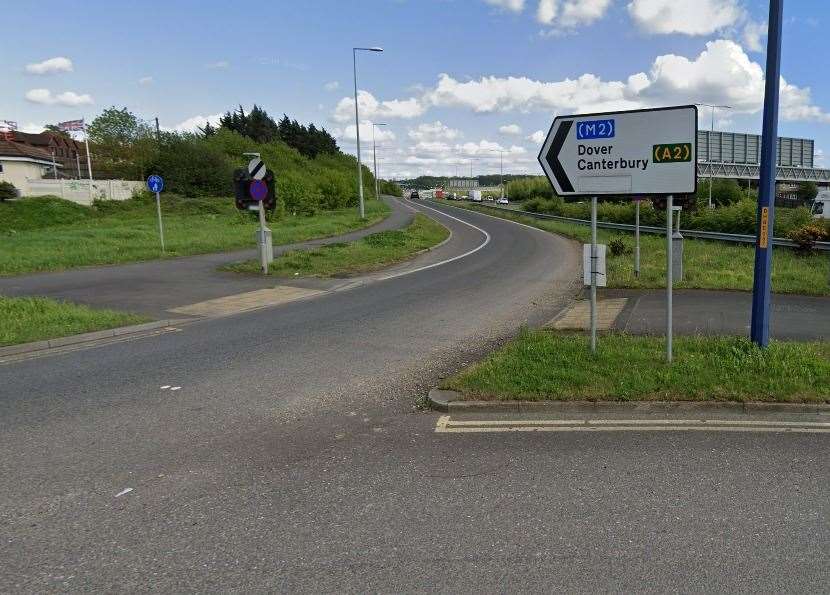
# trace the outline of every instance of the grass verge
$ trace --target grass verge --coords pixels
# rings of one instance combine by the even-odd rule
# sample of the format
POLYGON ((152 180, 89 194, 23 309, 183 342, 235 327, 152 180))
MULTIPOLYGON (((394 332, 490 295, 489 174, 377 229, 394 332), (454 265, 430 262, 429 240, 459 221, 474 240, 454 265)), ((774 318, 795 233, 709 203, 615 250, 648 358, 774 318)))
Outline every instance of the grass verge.
POLYGON ((108 310, 100 310, 74 304, 38 297, 11 298, 0 296, 0 346, 5 346, 47 339, 51 339, 147 322, 151 319, 142 316, 108 310))
MULTIPOLYGON (((276 258, 269 268, 269 274, 281 277, 310 276, 324 277, 345 276, 379 269, 411 258, 418 252, 436 245, 443 241, 449 236, 449 232, 445 227, 423 215, 418 214, 406 229, 379 232, 353 242, 332 244, 308 251, 293 251, 276 258)), ((244 273, 259 273, 260 269, 259 261, 252 260, 227 266, 223 270, 244 273)))
MULTIPOLYGON (((684 281, 675 284, 675 288, 751 291, 753 282, 754 246, 686 238, 684 242, 684 281)), ((608 256, 608 286, 614 288, 665 288, 666 258, 665 238, 650 234, 641 234, 641 269, 639 278, 634 277, 633 234, 599 229, 598 242, 606 244, 616 238, 621 238, 626 245, 626 254, 608 256)), ((822 296, 830 295, 830 256, 822 253, 804 257, 787 248, 776 249, 773 259, 772 288, 774 292, 822 296)), ((503 218, 513 220, 574 239, 583 243, 590 242, 590 227, 538 219, 508 212, 497 214, 503 218)), ((494 210, 463 203, 453 205, 493 215, 494 210)))
POLYGON ((444 387, 462 392, 470 399, 497 400, 571 400, 646 401, 650 400, 800 402, 830 403, 830 343, 773 342, 767 350, 762 350, 744 338, 677 337, 674 341, 675 361, 671 366, 664 362, 664 339, 613 334, 601 336, 595 358, 588 353, 588 341, 584 336, 523 329, 518 338, 483 362, 446 381, 444 387))
MULTIPOLYGON (((143 197, 121 202, 107 201, 89 208, 52 197, 24 199, 0 203, 0 275, 15 275, 33 272, 62 270, 81 266, 115 264, 161 258, 154 199, 143 197)), ((255 247, 254 233, 259 225, 254 214, 237 212, 230 198, 209 198, 189 199, 166 194, 161 200, 167 257, 174 257, 255 247)), ((313 216, 285 216, 270 223, 275 244, 286 244, 341 234, 371 225, 385 218, 390 211, 388 206, 379 201, 366 201, 366 220, 360 220, 356 209, 322 211, 313 216)))

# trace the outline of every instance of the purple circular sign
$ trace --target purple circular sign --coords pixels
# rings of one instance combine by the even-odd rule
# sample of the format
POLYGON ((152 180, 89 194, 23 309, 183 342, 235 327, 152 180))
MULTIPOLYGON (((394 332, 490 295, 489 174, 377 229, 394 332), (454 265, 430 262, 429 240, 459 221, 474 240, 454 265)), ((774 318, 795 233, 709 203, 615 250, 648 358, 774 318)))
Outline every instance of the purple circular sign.
POLYGON ((266 183, 262 180, 253 180, 250 184, 249 191, 251 198, 258 202, 263 201, 267 197, 268 193, 268 188, 266 183))

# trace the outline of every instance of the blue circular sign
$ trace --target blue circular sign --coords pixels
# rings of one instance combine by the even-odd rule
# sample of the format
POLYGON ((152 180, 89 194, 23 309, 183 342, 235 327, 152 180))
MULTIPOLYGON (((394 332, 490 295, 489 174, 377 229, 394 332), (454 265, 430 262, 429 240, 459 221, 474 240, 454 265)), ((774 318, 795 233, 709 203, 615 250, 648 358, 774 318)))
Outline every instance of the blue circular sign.
POLYGON ((147 187, 151 192, 158 193, 162 191, 164 186, 164 182, 162 177, 157 175, 151 175, 147 180, 147 187))
POLYGON ((253 180, 250 184, 249 190, 251 198, 258 202, 263 201, 267 197, 268 193, 268 188, 266 183, 262 180, 253 180))

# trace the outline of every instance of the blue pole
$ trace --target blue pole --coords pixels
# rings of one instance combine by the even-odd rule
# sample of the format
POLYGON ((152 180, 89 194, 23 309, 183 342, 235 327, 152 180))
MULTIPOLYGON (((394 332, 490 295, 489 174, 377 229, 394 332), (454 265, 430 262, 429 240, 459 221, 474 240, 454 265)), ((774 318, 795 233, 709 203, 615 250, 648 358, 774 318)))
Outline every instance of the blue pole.
POLYGON ((772 242, 774 223, 774 207, 776 184, 777 150, 777 132, 779 108, 780 70, 782 38, 783 0, 770 0, 769 24, 767 54, 760 175, 757 220, 757 230, 752 307, 751 340, 762 348, 769 344, 770 334, 772 242))

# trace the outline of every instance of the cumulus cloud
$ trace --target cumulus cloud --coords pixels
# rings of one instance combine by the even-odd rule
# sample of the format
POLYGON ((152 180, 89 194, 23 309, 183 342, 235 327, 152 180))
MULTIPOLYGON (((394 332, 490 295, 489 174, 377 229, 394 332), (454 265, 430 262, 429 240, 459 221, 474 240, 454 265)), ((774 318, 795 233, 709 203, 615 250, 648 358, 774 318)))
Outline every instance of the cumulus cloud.
POLYGON ((138 80, 138 84, 141 86, 149 86, 153 84, 154 80, 152 76, 146 76, 144 77, 143 77, 138 80))
MULTIPOLYGON (((355 124, 347 125, 344 130, 336 130, 335 135, 340 139, 352 142, 356 142, 357 136, 355 124)), ((387 130, 385 127, 376 127, 374 134, 375 142, 378 143, 395 140, 396 136, 391 130, 387 130)), ((360 122, 361 147, 367 142, 371 145, 373 131, 373 127, 371 122, 360 122)))
POLYGON ((543 144, 546 138, 547 134, 544 130, 538 130, 526 138, 534 144, 540 145, 543 144))
POLYGON ((525 0, 484 0, 486 4, 487 4, 501 8, 514 12, 521 12, 524 8, 525 0))
POLYGON ((72 72, 74 68, 71 60, 65 57, 56 57, 40 62, 26 65, 25 69, 29 74, 43 75, 64 72, 72 72))
POLYGON ((511 135, 515 136, 520 135, 522 131, 521 127, 516 124, 510 124, 508 125, 504 125, 499 128, 499 132, 504 135, 511 135))
POLYGON ((734 25, 746 16, 737 0, 701 0, 689 1, 667 0, 632 0, 628 5, 628 11, 635 23, 646 32, 661 34, 679 33, 689 35, 709 35, 715 32, 734 25))
POLYGON ((521 155, 527 152, 525 148, 514 145, 510 147, 505 147, 497 143, 483 139, 477 143, 469 142, 455 146, 455 151, 460 154, 468 157, 487 156, 494 156, 498 157, 499 152, 507 155, 521 155))
MULTIPOLYGON (((204 128, 207 123, 209 123, 213 126, 218 126, 222 114, 207 115, 209 116, 197 115, 189 118, 183 121, 172 128, 172 130, 176 132, 193 133, 198 132, 200 128, 204 128)), ((171 130, 166 128, 164 130, 171 130)))
POLYGON ((768 27, 767 23, 761 23, 750 20, 744 25, 742 37, 745 48, 754 52, 764 52, 764 45, 762 38, 766 37, 768 27))
POLYGON ((331 81, 324 84, 324 89, 327 91, 331 92, 336 90, 339 89, 340 85, 338 81, 331 81))
POLYGON ((445 125, 440 121, 436 121, 431 123, 422 123, 415 128, 409 130, 408 135, 412 140, 421 141, 454 140, 460 137, 461 133, 459 130, 451 128, 445 125))
MULTIPOLYGON (((407 119, 418 117, 424 113, 425 108, 417 98, 412 98, 401 100, 378 101, 372 94, 366 91, 358 91, 358 104, 361 117, 371 120, 378 120, 398 118, 407 119)), ((354 119, 354 99, 350 97, 344 97, 337 105, 332 117, 337 122, 344 123, 354 119)))
POLYGON ((41 88, 29 90, 25 95, 26 100, 32 103, 47 105, 60 105, 72 107, 76 106, 92 104, 94 99, 88 94, 78 94, 72 91, 66 91, 57 95, 53 95, 49 89, 41 88))
POLYGON ((547 25, 571 28, 581 25, 589 25, 604 16, 611 4, 611 0, 540 0, 536 16, 538 22, 547 25))

